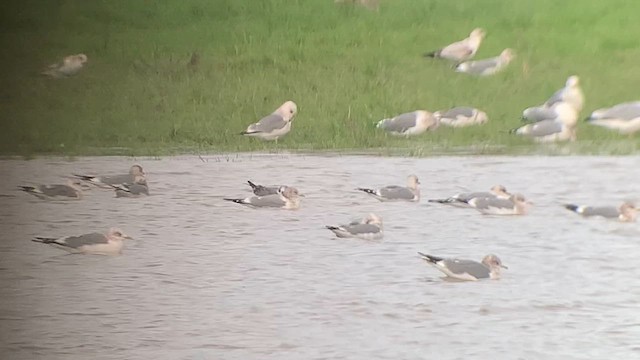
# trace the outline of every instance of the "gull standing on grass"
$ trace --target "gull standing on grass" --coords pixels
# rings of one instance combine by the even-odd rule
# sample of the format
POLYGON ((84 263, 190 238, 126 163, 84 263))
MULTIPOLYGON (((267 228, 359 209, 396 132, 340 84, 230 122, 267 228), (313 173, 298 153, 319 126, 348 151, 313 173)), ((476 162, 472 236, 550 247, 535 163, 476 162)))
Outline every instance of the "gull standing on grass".
POLYGON ((450 44, 440 49, 424 54, 425 57, 440 58, 446 59, 458 63, 469 60, 474 57, 485 36, 485 31, 480 28, 475 28, 467 38, 450 44))
POLYGON ((51 65, 44 71, 40 74, 56 78, 68 77, 76 74, 82 69, 84 65, 88 60, 87 56, 84 54, 77 54, 64 57, 61 62, 51 65))
POLYGON ((482 279, 499 279, 501 275, 501 269, 508 269, 508 267, 502 264, 501 260, 496 255, 490 254, 485 256, 480 263, 476 261, 451 258, 442 258, 418 252, 421 258, 436 268, 450 278, 458 280, 475 281, 482 279))
POLYGON ((609 219, 616 219, 622 222, 632 222, 636 221, 637 216, 639 209, 635 207, 632 203, 624 202, 619 207, 609 206, 602 206, 598 207, 592 206, 582 206, 571 204, 564 205, 565 208, 585 217, 603 217, 609 219))
POLYGON ((72 236, 59 238, 45 237, 36 237, 31 241, 47 244, 62 249, 71 253, 95 254, 104 255, 115 255, 121 253, 124 245, 123 240, 132 238, 116 228, 111 228, 107 234, 93 233, 76 236, 72 236))
POLYGON ((33 186, 19 186, 20 190, 24 191, 43 200, 49 200, 61 198, 64 199, 79 199, 83 198, 81 184, 79 180, 73 180, 69 179, 66 184, 43 185, 33 186))
POLYGON ((333 232, 338 238, 358 238, 366 240, 378 240, 383 238, 383 229, 382 218, 372 213, 360 221, 355 221, 345 225, 333 226, 326 226, 326 228, 333 232))
POLYGON ((459 106, 448 110, 438 111, 433 114, 437 121, 442 124, 453 127, 464 127, 474 125, 480 125, 488 122, 488 117, 486 113, 478 109, 465 106, 459 106))
POLYGON ((423 133, 428 130, 435 130, 438 126, 438 122, 429 111, 418 110, 411 112, 402 114, 394 117, 381 120, 378 122, 376 127, 388 132, 393 135, 405 136, 418 135, 423 133))
POLYGON ((524 121, 536 122, 553 118, 555 114, 554 109, 556 105, 563 102, 571 104, 579 114, 582 110, 584 105, 584 94, 580 86, 580 80, 578 76, 572 75, 567 80, 564 87, 558 90, 542 105, 528 108, 523 111, 522 117, 524 121))
POLYGON ((242 135, 256 137, 266 140, 274 140, 277 142, 278 138, 287 134, 291 129, 291 124, 293 119, 297 112, 297 105, 292 101, 288 101, 283 104, 271 114, 263 118, 256 123, 249 125, 247 129, 240 134, 242 135))
POLYGON ((113 185, 118 185, 134 183, 136 181, 136 177, 146 177, 143 168, 139 165, 135 165, 131 166, 128 174, 117 175, 107 176, 99 176, 87 175, 73 174, 77 177, 99 187, 111 189, 113 185))
POLYGON ((523 215, 527 214, 531 202, 527 201, 523 195, 519 194, 513 194, 507 199, 495 197, 493 198, 484 198, 486 197, 473 198, 467 201, 468 204, 483 214, 490 215, 523 215))
POLYGON ((455 70, 458 72, 481 76, 487 76, 495 74, 501 71, 514 59, 515 55, 512 49, 506 48, 508 49, 503 50, 499 56, 492 58, 481 60, 464 62, 458 65, 455 70))
POLYGON ((612 130, 616 130, 621 134, 632 134, 640 130, 640 101, 619 104, 609 108, 596 109, 585 121, 590 124, 607 128, 612 130))
POLYGON ((116 198, 127 197, 136 198, 134 197, 149 196, 149 191, 147 183, 145 177, 141 175, 136 175, 133 183, 127 183, 115 185, 111 185, 115 192, 116 198))
POLYGON ((501 185, 496 185, 491 188, 489 192, 476 192, 460 193, 444 199, 431 199, 427 201, 430 202, 445 204, 454 206, 459 207, 463 207, 467 208, 472 206, 467 203, 472 199, 477 198, 493 198, 508 199, 511 195, 507 190, 505 186, 501 185))
POLYGON ((299 208, 300 204, 300 197, 304 197, 304 195, 299 193, 298 189, 291 187, 283 186, 278 189, 277 194, 261 196, 255 196, 244 198, 224 198, 224 200, 256 208, 281 208, 291 210, 295 210, 299 208))
POLYGON ((562 102, 555 105, 553 109, 555 116, 552 118, 528 124, 516 129, 511 130, 510 132, 531 138, 537 142, 544 143, 569 140, 576 141, 576 127, 578 119, 578 114, 575 108, 569 103, 562 102))
POLYGON ((380 201, 403 201, 418 202, 420 199, 420 191, 418 186, 420 183, 416 175, 410 175, 407 179, 407 187, 392 185, 377 189, 361 188, 357 188, 357 190, 362 191, 374 197, 380 201))

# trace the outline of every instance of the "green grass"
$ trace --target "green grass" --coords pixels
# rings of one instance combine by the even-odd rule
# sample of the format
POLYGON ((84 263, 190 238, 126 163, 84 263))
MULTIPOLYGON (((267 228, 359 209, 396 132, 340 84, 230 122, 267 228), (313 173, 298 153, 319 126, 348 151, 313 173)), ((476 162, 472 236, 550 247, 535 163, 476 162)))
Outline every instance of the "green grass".
POLYGON ((640 1, 559 0, 382 0, 379 12, 348 5, 335 5, 332 0, 183 0, 179 1, 115 0, 8 1, 0 4, 1 73, 0 78, 1 154, 159 154, 196 152, 303 150, 324 151, 366 151, 420 155, 465 151, 475 153, 633 153, 640 149, 638 137, 626 137, 580 123, 577 143, 538 147, 505 131, 518 125, 522 109, 542 102, 572 74, 580 74, 587 101, 583 116, 597 108, 638 98, 640 46, 638 42, 640 1), (382 118, 417 109, 437 110, 457 105, 473 105, 486 111, 490 117, 488 125, 455 130, 443 129, 411 139, 393 138, 376 131, 374 123, 382 118), (453 72, 448 63, 421 58, 422 53, 463 37, 474 27, 483 27, 489 32, 476 58, 495 56, 505 47, 514 48, 518 56, 506 71, 489 78, 476 78, 453 72), (239 136, 239 132, 289 99, 300 107, 291 132, 277 144, 239 136), (37 75, 42 67, 63 56, 80 52, 89 55, 88 67, 75 77, 55 81, 37 75), (194 68, 187 65, 193 51, 200 55, 200 63, 194 68))

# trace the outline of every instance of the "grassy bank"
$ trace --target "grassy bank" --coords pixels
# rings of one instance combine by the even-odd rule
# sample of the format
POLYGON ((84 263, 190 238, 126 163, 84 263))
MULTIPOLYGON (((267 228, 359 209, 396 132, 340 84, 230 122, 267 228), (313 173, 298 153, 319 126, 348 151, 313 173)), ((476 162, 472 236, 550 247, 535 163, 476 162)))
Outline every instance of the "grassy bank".
MULTIPOLYGON (((580 74, 587 101, 584 116, 593 109, 624 101, 640 99, 639 43, 640 23, 633 20, 640 11, 640 1, 541 0, 529 1, 485 0, 382 0, 379 12, 346 5, 338 6, 331 0, 194 0, 160 2, 137 0, 91 1, 10 1, 0 4, 2 83, 0 94, 1 121, 0 150, 2 154, 60 153, 65 154, 156 154, 180 152, 209 151, 383 149, 402 149, 417 155, 466 149, 473 152, 552 151, 529 145, 529 141, 508 135, 505 131, 518 125, 522 108, 542 102, 572 74, 580 74), (408 140, 388 137, 375 130, 374 122, 387 116, 422 108, 433 111, 456 105, 474 105, 488 112, 491 121, 485 126, 454 130, 444 129, 408 140), (421 58, 422 53, 466 36, 472 28, 481 26, 489 33, 476 58, 492 57, 506 47, 514 48, 519 57, 505 72, 489 78, 475 78, 453 72, 447 63, 421 58), (291 132, 276 145, 236 135, 247 126, 291 98, 300 107, 291 132), (62 56, 80 52, 89 55, 88 68, 72 79, 52 80, 38 76, 39 69, 62 56), (200 54, 196 66, 188 65, 193 52, 200 54)), ((625 137, 580 123, 577 143, 561 146, 558 152, 631 153, 640 149, 639 137, 625 137)))

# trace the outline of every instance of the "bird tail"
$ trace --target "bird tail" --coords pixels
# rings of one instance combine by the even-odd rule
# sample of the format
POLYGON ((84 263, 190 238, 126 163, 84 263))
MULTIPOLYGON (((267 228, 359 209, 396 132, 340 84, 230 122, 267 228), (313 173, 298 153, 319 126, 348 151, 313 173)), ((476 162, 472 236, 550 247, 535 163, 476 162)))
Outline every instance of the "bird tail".
POLYGON ((384 130, 384 127, 388 121, 392 120, 390 119, 383 119, 379 121, 378 121, 376 125, 376 128, 383 128, 384 130))
POLYGON ((574 204, 565 204, 564 207, 569 210, 574 212, 578 212, 579 206, 574 204))
POLYGON ((452 203, 457 201, 457 200, 452 198, 448 198, 446 199, 429 199, 428 202, 444 204, 447 204, 452 203))
POLYGON ((375 190, 366 188, 357 188, 357 190, 362 191, 366 193, 375 195, 376 194, 375 190))
POLYGON ((594 118, 590 116, 583 119, 585 120, 582 121, 587 122, 592 122, 590 121, 594 120, 594 118))
POLYGON ((224 198, 224 200, 229 201, 240 204, 243 204, 244 203, 244 199, 230 198, 224 198))
POLYGON ((340 228, 336 226, 325 226, 327 229, 332 231, 337 230, 340 228))
POLYGON ((418 253, 422 259, 428 262, 436 264, 434 263, 436 263, 443 260, 443 258, 441 258, 419 252, 418 253))
POLYGON ((423 54, 423 57, 435 58, 436 57, 439 55, 439 51, 431 51, 433 52, 428 52, 423 54))
POLYGON ((37 192, 35 187, 31 186, 18 186, 19 189, 28 193, 32 193, 37 192))
POLYGON ((257 187, 258 189, 258 185, 257 185, 251 181, 249 179, 247 182, 250 187, 255 190, 257 187))
POLYGON ((95 179, 97 177, 93 176, 77 174, 71 174, 74 176, 86 181, 91 181, 95 179))
POLYGON ((34 242, 43 243, 45 244, 56 243, 57 238, 40 237, 36 237, 31 240, 34 242))

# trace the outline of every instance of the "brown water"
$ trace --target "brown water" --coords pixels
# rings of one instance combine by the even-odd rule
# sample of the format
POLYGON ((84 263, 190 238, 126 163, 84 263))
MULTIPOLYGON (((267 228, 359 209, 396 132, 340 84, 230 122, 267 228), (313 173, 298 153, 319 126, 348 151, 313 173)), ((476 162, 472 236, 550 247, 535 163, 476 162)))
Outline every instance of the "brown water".
POLYGON ((560 207, 565 202, 616 204, 625 199, 639 200, 640 157, 484 157, 384 158, 361 156, 234 155, 221 157, 174 157, 159 159, 106 158, 50 159, 0 161, 0 216, 2 228, 0 243, 1 329, 0 348, 5 359, 396 359, 640 359, 640 225, 580 218, 560 207), (111 192, 94 188, 82 201, 41 201, 15 189, 18 184, 62 182, 62 176, 76 172, 119 173, 140 162, 148 174, 152 196, 139 199, 116 199, 111 192), (469 209, 458 209, 426 203, 427 198, 447 196, 465 189, 484 190, 497 183, 524 194, 536 204, 530 215, 521 217, 485 217, 469 209), (415 251, 477 259, 490 252, 498 254, 509 267, 501 280, 466 283, 442 282, 440 273, 418 259, 415 251), (28 241, 35 235, 71 235, 105 230, 116 225, 137 239, 127 243, 123 256, 64 255, 60 250, 28 241), (223 201, 222 197, 249 196, 248 179, 264 184, 292 184, 306 194, 299 211, 251 209, 223 201), (385 239, 381 242, 334 238, 324 225, 342 223, 370 212, 379 213, 385 221, 385 239), (421 177, 423 200, 420 204, 380 203, 353 188, 402 183, 411 172, 421 177))

